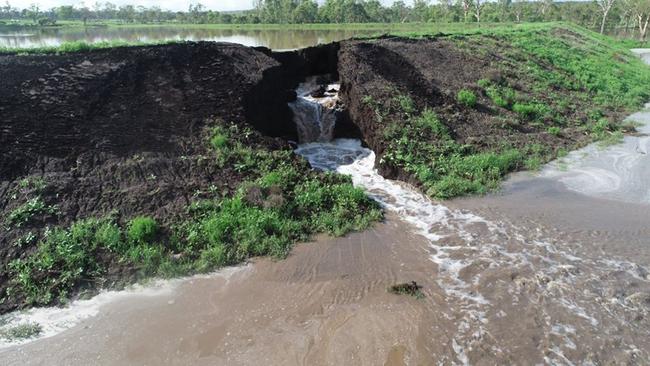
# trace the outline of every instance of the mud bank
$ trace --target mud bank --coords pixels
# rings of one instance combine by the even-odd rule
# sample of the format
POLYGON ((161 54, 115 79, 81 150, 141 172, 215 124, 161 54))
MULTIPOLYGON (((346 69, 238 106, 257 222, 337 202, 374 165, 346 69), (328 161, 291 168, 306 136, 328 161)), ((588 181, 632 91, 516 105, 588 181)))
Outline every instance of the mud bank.
MULTIPOLYGON (((10 261, 28 258, 44 237, 47 227, 66 227, 82 219, 110 217, 120 224, 136 216, 151 216, 164 228, 155 239, 164 242, 173 235, 173 226, 187 217, 187 206, 201 200, 232 196, 244 181, 256 178, 246 168, 216 164, 208 142, 214 125, 235 126, 239 135, 231 138, 261 153, 290 152, 289 140, 297 141, 297 132, 287 102, 295 99, 294 87, 308 74, 335 74, 338 44, 276 54, 265 48, 252 48, 227 43, 190 42, 168 45, 118 48, 60 55, 0 55, 0 75, 3 85, 0 95, 0 156, 0 210, 3 229, 0 234, 0 314, 25 305, 22 296, 8 296, 10 261)), ((80 287, 118 287, 133 281, 137 268, 102 250, 96 256, 109 267, 100 284, 90 281, 80 287)), ((286 163, 308 172, 308 165, 290 157, 286 163)))

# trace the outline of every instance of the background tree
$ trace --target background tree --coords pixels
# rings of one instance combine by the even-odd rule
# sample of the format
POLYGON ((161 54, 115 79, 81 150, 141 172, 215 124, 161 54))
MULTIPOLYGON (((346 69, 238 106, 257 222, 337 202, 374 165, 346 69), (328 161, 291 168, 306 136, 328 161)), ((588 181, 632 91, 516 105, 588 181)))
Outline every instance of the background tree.
POLYGON ((650 21, 650 0, 629 0, 629 5, 638 25, 639 35, 639 40, 645 42, 646 40, 648 25, 650 21))
POLYGON ((602 19, 600 29, 600 33, 602 34, 604 33, 607 17, 612 8, 614 4, 615 0, 597 0, 597 3, 601 10, 602 14, 602 19))
POLYGON ((481 17, 481 13, 485 3, 480 0, 474 0, 473 5, 474 16, 478 24, 479 23, 480 25, 481 17))

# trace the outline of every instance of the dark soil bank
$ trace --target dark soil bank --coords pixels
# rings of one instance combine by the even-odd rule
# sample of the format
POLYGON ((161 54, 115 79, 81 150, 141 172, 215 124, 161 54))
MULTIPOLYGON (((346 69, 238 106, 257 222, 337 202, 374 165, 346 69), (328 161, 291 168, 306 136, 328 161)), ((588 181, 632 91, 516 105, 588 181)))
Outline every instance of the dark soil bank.
MULTIPOLYGON (((32 251, 46 226, 67 226, 79 219, 111 215, 126 219, 141 215, 153 216, 162 224, 173 222, 184 213, 185 207, 208 190, 228 197, 247 178, 246 173, 228 167, 221 169, 210 159, 201 159, 207 152, 205 121, 216 119, 231 123, 252 125, 260 132, 246 137, 246 144, 269 150, 288 149, 287 140, 296 140, 296 132, 287 103, 293 96, 291 92, 305 73, 329 72, 332 64, 327 59, 336 56, 336 51, 312 49, 275 55, 285 64, 276 60, 268 49, 257 49, 231 44, 201 42, 158 46, 119 48, 64 55, 0 56, 0 132, 0 209, 3 228, 0 232, 0 299, 8 285, 8 264, 14 259, 26 256, 32 251), (28 219, 9 224, 9 216, 22 210, 28 219), (313 56, 323 61, 310 62, 313 56)), ((21 299, 7 297, 0 305, 0 314, 20 304, 21 299)), ((130 269, 116 263, 111 274, 116 280, 129 275, 130 269)))

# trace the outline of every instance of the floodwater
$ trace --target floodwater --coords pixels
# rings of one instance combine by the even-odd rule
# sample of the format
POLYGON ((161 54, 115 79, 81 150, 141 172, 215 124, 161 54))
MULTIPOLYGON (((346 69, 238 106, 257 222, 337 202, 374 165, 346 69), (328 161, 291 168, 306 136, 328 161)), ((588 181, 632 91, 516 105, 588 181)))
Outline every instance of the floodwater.
MULTIPOLYGON (((39 364, 111 365, 140 364, 253 365, 477 365, 536 364, 559 365, 650 365, 650 203, 645 199, 647 191, 646 136, 627 136, 624 144, 606 148, 588 147, 548 166, 538 174, 518 173, 508 180, 499 194, 440 202, 431 201, 409 185, 383 178, 374 169, 375 154, 356 140, 347 139, 301 144, 296 152, 308 159, 314 168, 348 174, 387 210, 387 220, 364 232, 336 239, 321 237, 314 243, 298 245, 287 260, 258 259, 246 266, 229 269, 213 275, 177 281, 165 291, 141 291, 81 307, 91 316, 76 320, 70 329, 30 343, 0 348, 0 363, 12 365, 39 364), (389 294, 387 288, 393 284, 412 281, 422 286, 423 298, 389 294)), ((650 125, 650 115, 644 112, 634 115, 635 120, 650 125)))
POLYGON ((354 30, 294 30, 290 29, 278 30, 229 29, 191 28, 162 26, 158 27, 99 27, 77 28, 55 28, 11 30, 0 28, 0 47, 25 48, 56 46, 64 42, 81 41, 93 43, 108 41, 146 42, 165 41, 198 41, 202 40, 238 43, 248 46, 263 46, 278 50, 296 49, 345 39, 357 36, 368 36, 382 33, 381 30, 358 29, 354 30))

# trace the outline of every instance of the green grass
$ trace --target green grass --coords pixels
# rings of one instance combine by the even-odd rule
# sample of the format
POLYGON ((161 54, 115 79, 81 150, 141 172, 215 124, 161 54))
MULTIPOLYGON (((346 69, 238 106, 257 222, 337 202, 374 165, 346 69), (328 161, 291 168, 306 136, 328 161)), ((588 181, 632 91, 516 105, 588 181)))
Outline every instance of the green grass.
POLYGON ((0 54, 7 54, 23 56, 26 55, 55 54, 80 53, 104 49, 124 47, 146 46, 153 45, 161 45, 179 43, 183 41, 167 41, 163 40, 157 41, 146 41, 140 42, 116 40, 114 41, 106 41, 90 43, 82 41, 78 41, 64 42, 56 46, 22 48, 0 47, 0 54))
MULTIPOLYGON (((434 36, 453 43, 470 55, 488 55, 487 51, 500 54, 493 68, 499 70, 500 77, 485 76, 476 81, 477 85, 493 104, 492 113, 509 134, 547 133, 556 137, 558 146, 519 143, 516 147, 506 136, 485 146, 457 142, 453 132, 456 117, 435 106, 421 106, 406 114, 402 113, 403 108, 392 101, 387 102, 369 95, 367 106, 373 110, 383 128, 382 134, 387 146, 380 162, 383 166, 403 171, 426 192, 434 198, 445 199, 468 194, 484 193, 498 188, 503 178, 510 172, 521 169, 538 170, 545 163, 565 153, 568 148, 580 146, 592 141, 600 141, 603 146, 621 141, 623 130, 632 130, 620 122, 620 116, 640 109, 650 98, 650 69, 618 41, 575 26, 562 23, 546 24, 525 24, 508 29, 503 27, 467 30, 451 34, 434 36)), ((469 89, 462 89, 456 96, 456 103, 465 108, 475 106, 477 96, 469 89)), ((430 32, 400 34, 417 38, 432 37, 430 32)))
POLYGON ((463 89, 458 92, 457 97, 457 101, 461 104, 465 106, 470 108, 475 106, 477 102, 477 97, 474 93, 473 91, 467 89, 463 89))
POLYGON ((11 287, 7 296, 22 296, 29 305, 46 305, 66 302, 71 295, 85 289, 102 287, 107 274, 112 266, 131 268, 140 279, 154 276, 167 277, 207 272, 225 265, 237 264, 253 256, 268 255, 278 259, 286 256, 295 242, 308 240, 312 234, 324 232, 334 235, 342 235, 353 230, 362 230, 383 217, 380 207, 360 189, 353 186, 350 178, 332 173, 318 173, 311 171, 306 162, 293 156, 293 152, 284 150, 272 151, 257 147, 245 139, 254 135, 252 130, 222 123, 218 123, 209 130, 206 143, 210 148, 210 163, 234 169, 248 178, 234 194, 225 196, 215 192, 212 198, 197 200, 188 205, 182 219, 164 224, 149 216, 138 216, 128 220, 119 220, 114 217, 90 218, 79 221, 66 228, 56 228, 47 230, 30 255, 10 262, 9 269, 11 287), (228 148, 213 143, 215 136, 223 136, 228 142, 228 148))

